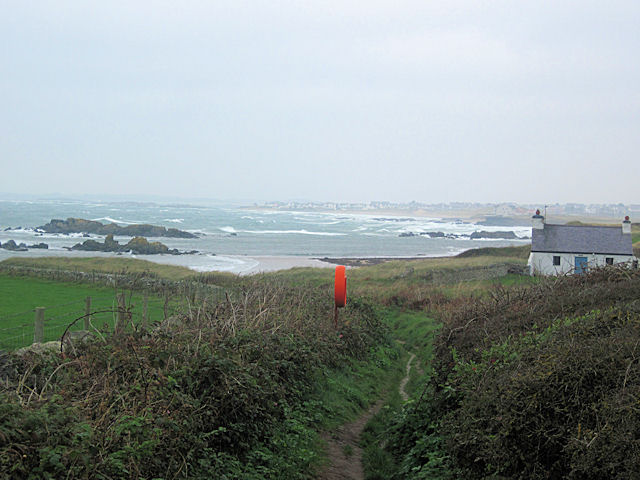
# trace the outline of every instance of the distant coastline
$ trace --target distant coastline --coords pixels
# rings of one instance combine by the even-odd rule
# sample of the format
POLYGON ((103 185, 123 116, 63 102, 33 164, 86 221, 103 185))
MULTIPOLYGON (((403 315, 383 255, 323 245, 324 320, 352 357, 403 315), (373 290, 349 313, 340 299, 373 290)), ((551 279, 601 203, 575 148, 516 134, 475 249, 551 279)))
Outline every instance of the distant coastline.
MULTIPOLYGON (((372 217, 400 217, 423 218, 454 220, 460 220, 466 223, 476 223, 492 217, 499 217, 511 219, 518 222, 517 225, 530 226, 531 218, 537 207, 533 206, 521 213, 496 213, 494 207, 489 207, 438 209, 416 208, 418 209, 399 208, 353 209, 346 208, 334 209, 319 207, 315 208, 287 207, 281 207, 262 205, 246 205, 237 208, 241 210, 263 212, 312 213, 338 215, 342 214, 349 215, 364 215, 372 217)), ((549 220, 555 223, 565 223, 579 221, 587 223, 615 224, 619 221, 617 217, 600 214, 555 212, 551 209, 548 213, 549 220)), ((621 219, 625 215, 618 215, 621 219)))

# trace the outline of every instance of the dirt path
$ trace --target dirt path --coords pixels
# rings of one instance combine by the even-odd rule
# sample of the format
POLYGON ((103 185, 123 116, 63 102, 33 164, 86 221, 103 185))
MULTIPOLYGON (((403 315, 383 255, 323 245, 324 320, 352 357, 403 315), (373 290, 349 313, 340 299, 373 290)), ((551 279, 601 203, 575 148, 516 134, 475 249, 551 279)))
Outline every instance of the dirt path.
POLYGON ((371 407, 363 415, 353 422, 342 425, 336 431, 324 434, 323 438, 327 443, 327 455, 330 463, 325 467, 317 478, 319 480, 360 480, 364 479, 364 473, 362 465, 362 450, 358 445, 360 435, 366 424, 380 409, 385 401, 381 399, 371 407))
POLYGON ((410 378, 411 363, 415 358, 415 354, 411 353, 408 361, 406 367, 406 372, 405 376, 400 383, 398 389, 403 401, 408 401, 408 395, 405 390, 406 385, 410 378))
MULTIPOLYGON (((355 421, 341 426, 333 432, 323 434, 323 438, 327 443, 327 455, 330 463, 318 474, 317 480, 364 480, 364 473, 362 463, 362 450, 359 446, 359 438, 366 424, 380 409, 384 403, 384 399, 380 399, 355 421)), ((398 389, 401 396, 406 401, 408 397, 404 389, 408 381, 412 362, 415 356, 412 352, 406 366, 406 374, 400 383, 398 389)))

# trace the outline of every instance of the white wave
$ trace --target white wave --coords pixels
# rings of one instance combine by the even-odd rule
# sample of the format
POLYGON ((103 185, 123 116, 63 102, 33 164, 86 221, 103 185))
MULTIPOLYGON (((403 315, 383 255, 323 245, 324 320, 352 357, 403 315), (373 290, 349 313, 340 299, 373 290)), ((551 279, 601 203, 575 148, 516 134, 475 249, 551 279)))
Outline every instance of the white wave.
POLYGON ((226 226, 224 227, 220 227, 219 229, 224 232, 229 233, 237 233, 237 231, 234 227, 230 226, 226 226))
POLYGON ((312 222, 316 225, 333 225, 337 224, 342 223, 342 220, 334 220, 336 221, 324 222, 312 222))
POLYGON ((298 234, 307 235, 330 236, 345 236, 348 234, 342 233, 328 232, 324 232, 308 231, 304 229, 300 230, 250 230, 242 230, 241 233, 260 234, 298 234))
POLYGON ((15 228, 10 230, 6 231, 6 234, 16 233, 23 234, 29 234, 40 233, 35 230, 31 228, 15 228))
POLYGON ((110 217, 102 217, 93 219, 91 220, 95 221, 107 221, 112 223, 121 224, 131 225, 142 224, 146 222, 138 221, 131 221, 117 220, 110 217))
POLYGON ((184 219, 180 218, 176 218, 174 219, 164 219, 163 221, 167 222, 176 223, 183 223, 184 221, 184 219))
POLYGON ((240 218, 245 219, 254 220, 254 217, 250 216, 243 216, 240 218))
POLYGON ((228 272, 239 273, 253 269, 259 265, 259 261, 252 258, 243 259, 235 257, 231 257, 207 255, 206 263, 188 266, 190 269, 201 272, 216 271, 224 271, 228 272))

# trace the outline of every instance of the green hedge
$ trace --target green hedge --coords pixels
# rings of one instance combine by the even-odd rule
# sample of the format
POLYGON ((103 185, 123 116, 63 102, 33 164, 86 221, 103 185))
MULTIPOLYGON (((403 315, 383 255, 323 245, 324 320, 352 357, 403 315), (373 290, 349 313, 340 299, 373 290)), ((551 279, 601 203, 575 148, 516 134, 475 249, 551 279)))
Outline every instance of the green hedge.
POLYGON ((81 478, 111 479, 116 478, 236 478, 241 479, 308 478, 318 458, 316 431, 320 425, 324 406, 318 402, 319 390, 326 385, 326 373, 358 359, 373 359, 380 345, 386 342, 385 331, 373 308, 355 298, 341 317, 344 322, 338 332, 333 329, 330 306, 323 289, 274 285, 258 285, 243 291, 241 300, 199 308, 148 330, 137 330, 77 345, 61 354, 4 355, 0 360, 0 479, 81 478), (300 301, 281 302, 281 298, 300 298, 300 301))
POLYGON ((608 268, 580 276, 553 278, 528 288, 497 288, 487 300, 470 299, 442 314, 444 325, 435 343, 434 375, 424 398, 407 406, 392 428, 389 448, 401 460, 397 478, 540 479, 570 478, 574 479, 635 478, 640 470, 640 335, 640 272, 618 268, 608 268))

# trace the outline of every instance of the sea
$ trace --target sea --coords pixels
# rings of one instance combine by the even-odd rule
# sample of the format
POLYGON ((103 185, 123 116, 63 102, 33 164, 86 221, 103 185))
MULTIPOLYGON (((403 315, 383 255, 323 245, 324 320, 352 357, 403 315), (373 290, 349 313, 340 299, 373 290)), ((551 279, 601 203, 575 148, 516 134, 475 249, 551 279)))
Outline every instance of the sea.
MULTIPOLYGON (((54 219, 81 218, 124 225, 142 223, 176 228, 197 234, 197 239, 154 238, 170 247, 183 251, 197 250, 198 254, 178 255, 125 255, 157 262, 185 266, 197 271, 224 271, 243 274, 301 265, 319 265, 325 263, 314 260, 329 257, 420 257, 451 256, 472 248, 492 246, 524 245, 530 241, 531 225, 499 227, 481 225, 461 220, 369 213, 298 211, 271 211, 259 208, 228 204, 203 205, 187 203, 96 201, 68 199, 44 199, 40 200, 0 199, 0 244, 9 240, 30 245, 42 242, 49 244, 49 250, 30 249, 26 252, 16 252, 0 249, 0 260, 16 256, 111 256, 117 254, 71 251, 66 249, 85 240, 80 233, 68 235, 40 233, 36 229, 54 219), (470 239, 469 235, 479 231, 512 231, 519 239, 470 239), (457 238, 432 238, 425 232, 440 232, 457 235, 457 238)), ((115 237, 123 244, 131 238, 115 237)), ((92 235, 95 240, 103 240, 102 236, 92 235)))

